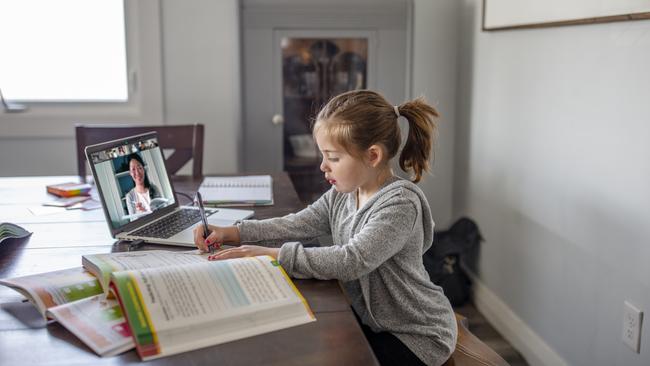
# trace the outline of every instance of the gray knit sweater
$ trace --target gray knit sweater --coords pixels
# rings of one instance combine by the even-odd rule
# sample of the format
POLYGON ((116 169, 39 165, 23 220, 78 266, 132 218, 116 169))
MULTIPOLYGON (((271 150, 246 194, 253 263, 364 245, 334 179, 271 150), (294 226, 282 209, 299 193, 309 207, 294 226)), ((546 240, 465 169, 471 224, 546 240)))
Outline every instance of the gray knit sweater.
POLYGON ((441 288, 431 282, 422 262, 423 253, 431 246, 433 237, 433 223, 430 208, 424 194, 415 184, 394 176, 360 208, 356 210, 356 195, 340 193, 332 189, 307 208, 295 214, 260 221, 248 220, 241 223, 240 232, 242 243, 278 240, 295 241, 283 243, 278 260, 285 270, 295 278, 339 279, 361 321, 375 331, 389 331, 398 338, 426 364, 437 365, 444 363, 455 348, 457 329, 453 311, 441 288), (333 246, 305 248, 299 241, 332 234, 333 246))

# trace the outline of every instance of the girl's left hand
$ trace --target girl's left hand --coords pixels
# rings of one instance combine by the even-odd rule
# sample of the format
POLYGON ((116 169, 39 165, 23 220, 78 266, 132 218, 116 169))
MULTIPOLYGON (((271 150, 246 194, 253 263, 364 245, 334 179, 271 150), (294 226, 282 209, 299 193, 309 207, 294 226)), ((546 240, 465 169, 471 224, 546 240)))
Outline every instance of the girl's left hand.
POLYGON ((220 260, 233 258, 248 257, 264 255, 268 255, 276 259, 279 254, 280 248, 269 248, 260 246, 250 245, 243 245, 238 247, 225 249, 220 251, 219 252, 209 256, 207 260, 220 260))

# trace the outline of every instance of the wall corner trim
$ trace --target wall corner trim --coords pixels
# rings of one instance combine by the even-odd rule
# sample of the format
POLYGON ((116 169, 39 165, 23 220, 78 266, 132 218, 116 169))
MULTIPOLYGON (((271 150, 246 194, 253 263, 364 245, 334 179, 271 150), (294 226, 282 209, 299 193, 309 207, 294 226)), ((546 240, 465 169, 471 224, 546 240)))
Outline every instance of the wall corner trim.
POLYGON ((519 351, 531 366, 569 366, 569 364, 517 315, 508 305, 491 290, 471 271, 465 266, 463 268, 472 281, 473 300, 476 307, 499 333, 519 351))

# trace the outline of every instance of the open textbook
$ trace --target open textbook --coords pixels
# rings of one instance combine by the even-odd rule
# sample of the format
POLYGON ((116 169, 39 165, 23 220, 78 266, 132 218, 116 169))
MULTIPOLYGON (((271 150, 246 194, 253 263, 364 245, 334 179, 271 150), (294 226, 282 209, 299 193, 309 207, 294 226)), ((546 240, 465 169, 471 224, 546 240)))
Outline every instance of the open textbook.
POLYGON ((150 251, 140 251, 109 253, 86 255, 82 256, 82 266, 97 278, 105 292, 109 292, 109 287, 110 275, 114 272, 130 270, 170 266, 177 266, 194 263, 204 263, 208 261, 209 253, 200 253, 198 250, 182 251, 148 250, 150 251))
POLYGON ((143 360, 147 360, 243 338, 315 321, 314 316, 307 303, 276 260, 267 256, 241 258, 210 262, 205 260, 205 256, 188 252, 141 251, 135 252, 104 254, 84 256, 84 265, 101 278, 106 278, 107 271, 111 272, 109 284, 111 291, 117 295, 135 341, 138 353, 143 360))
POLYGON ((267 256, 234 259, 210 262, 207 253, 201 254, 198 250, 182 252, 155 250, 87 255, 82 257, 82 262, 87 271, 77 268, 29 276, 0 280, 0 284, 13 288, 28 298, 44 316, 57 320, 98 354, 104 356, 114 355, 135 347, 143 360, 151 359, 243 338, 314 321, 314 317, 307 303, 276 260, 267 256), (112 298, 106 295, 116 295, 118 301, 112 298))
POLYGON ((98 280, 81 267, 33 275, 0 280, 0 284, 7 286, 19 292, 33 303, 41 315, 47 318, 56 320, 73 333, 96 353, 102 356, 112 356, 133 348, 134 342, 118 302, 114 299, 107 299, 103 292, 98 280))

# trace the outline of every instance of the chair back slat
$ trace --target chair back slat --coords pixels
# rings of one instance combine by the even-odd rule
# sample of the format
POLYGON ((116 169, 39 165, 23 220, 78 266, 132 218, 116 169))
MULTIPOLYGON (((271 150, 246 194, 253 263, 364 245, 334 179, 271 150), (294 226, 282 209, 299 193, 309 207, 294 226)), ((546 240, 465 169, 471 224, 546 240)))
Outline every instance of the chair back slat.
POLYGON ((143 126, 121 125, 88 125, 78 124, 75 128, 77 155, 78 175, 85 181, 87 173, 86 157, 84 151, 86 146, 126 137, 154 131, 158 132, 159 142, 163 149, 174 149, 173 153, 165 159, 165 164, 170 175, 175 175, 188 161, 192 160, 192 177, 199 177, 203 175, 202 171, 204 136, 204 128, 203 124, 185 125, 143 126))
POLYGON ((170 172, 178 172, 192 157, 192 150, 188 149, 177 149, 165 159, 165 163, 168 171, 172 174, 174 174, 170 172))

